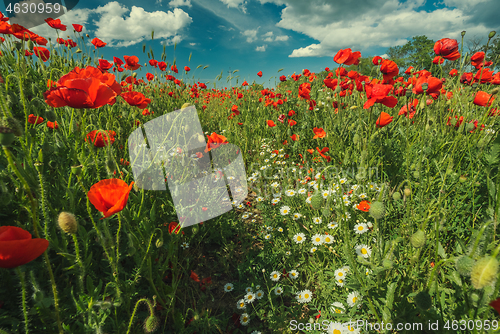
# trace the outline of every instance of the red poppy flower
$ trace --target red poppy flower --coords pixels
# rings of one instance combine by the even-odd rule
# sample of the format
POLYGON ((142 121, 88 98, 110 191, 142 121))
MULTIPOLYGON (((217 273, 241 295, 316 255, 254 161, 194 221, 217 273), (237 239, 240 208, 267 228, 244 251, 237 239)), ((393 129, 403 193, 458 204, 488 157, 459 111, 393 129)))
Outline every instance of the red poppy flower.
POLYGON ((379 56, 376 56, 372 59, 372 63, 376 66, 380 64, 380 63, 383 59, 383 58, 379 56))
POLYGON ((498 298, 495 300, 490 302, 489 305, 490 306, 494 308, 500 316, 500 298, 498 298))
POLYGON ((185 66, 184 70, 187 72, 189 72, 191 69, 187 66, 185 66))
POLYGON ((368 212, 369 211, 371 202, 367 201, 361 201, 356 207, 360 210, 366 212, 368 212))
POLYGON ((387 81, 391 79, 395 76, 399 74, 399 69, 397 65, 394 61, 390 60, 383 60, 380 67, 380 71, 383 73, 383 79, 387 81))
POLYGON ((171 68, 172 71, 176 73, 178 73, 178 70, 176 65, 172 65, 171 68))
POLYGON ((135 92, 130 92, 122 93, 121 96, 125 99, 128 104, 132 106, 136 106, 140 109, 142 109, 146 108, 151 101, 150 99, 145 97, 142 93, 133 91, 135 92))
POLYGON ((156 68, 158 65, 158 61, 153 59, 151 59, 150 61, 149 59, 149 64, 154 67, 156 68))
POLYGON ((491 106, 491 105, 495 98, 495 96, 489 94, 483 91, 478 91, 475 96, 473 103, 476 105, 481 106, 487 106, 487 107, 491 106))
POLYGON ((56 129, 58 128, 58 124, 57 121, 53 122, 49 121, 47 121, 47 127, 48 127, 52 129, 56 129))
POLYGON ((458 70, 456 69, 452 69, 449 73, 450 76, 453 77, 458 75, 458 70))
POLYGON ((138 57, 136 56, 125 56, 123 57, 126 63, 124 67, 128 70, 135 70, 142 66, 138 63, 139 61, 138 57))
POLYGON ((154 79, 154 75, 151 73, 147 73, 146 76, 147 80, 150 81, 154 79))
POLYGON ((480 69, 483 65, 485 54, 483 51, 479 51, 481 52, 477 52, 472 56, 471 57, 471 65, 475 67, 476 69, 480 69))
POLYGON ((388 107, 393 108, 398 102, 397 98, 393 96, 387 96, 393 87, 392 85, 376 84, 365 84, 365 88, 368 99, 365 103, 363 107, 365 109, 372 107, 376 103, 380 103, 388 107))
POLYGON ((279 78, 281 82, 283 82, 287 81, 287 77, 285 75, 281 75, 283 76, 279 76, 281 77, 279 78))
POLYGON ((275 127, 276 125, 272 120, 268 120, 267 123, 268 126, 271 127, 275 127))
POLYGON ((431 95, 435 100, 440 95, 440 91, 442 87, 443 83, 440 79, 433 77, 429 75, 427 76, 428 75, 424 76, 420 76, 417 80, 415 85, 413 89, 413 93, 418 95, 423 93, 422 84, 426 83, 428 87, 426 91, 426 94, 431 95))
POLYGON ((107 45, 107 43, 103 42, 103 41, 96 37, 97 38, 94 38, 91 42, 95 47, 95 49, 103 47, 107 45))
POLYGON ((181 229, 181 227, 178 223, 174 222, 171 222, 168 227, 169 234, 176 233, 176 234, 180 233, 181 229))
POLYGON ((314 135, 313 139, 320 138, 324 138, 326 135, 326 133, 323 128, 318 128, 314 127, 313 130, 314 134, 315 132, 315 137, 314 135))
POLYGON ((48 60, 50 56, 50 51, 47 49, 43 47, 33 47, 34 52, 37 57, 41 58, 44 62, 48 60))
POLYGON ((299 97, 301 97, 307 100, 309 100, 310 99, 311 85, 310 83, 302 83, 299 87, 299 97))
POLYGON ((44 93, 45 102, 51 106, 56 108, 66 106, 74 108, 90 108, 95 109, 107 104, 113 105, 116 100, 116 96, 121 93, 121 87, 116 81, 115 76, 110 73, 103 73, 100 69, 89 66, 87 68, 81 69, 77 67, 73 70, 59 79, 57 83, 57 87, 52 87, 44 93))
POLYGON ((262 77, 262 71, 260 71, 256 74, 260 77, 262 77))
POLYGON ((13 226, 0 226, 0 268, 4 268, 8 269, 18 267, 28 263, 37 258, 45 252, 49 245, 49 243, 46 239, 38 238, 32 239, 32 235, 27 231, 21 228, 13 226))
POLYGON ((328 161, 326 162, 330 162, 331 158, 332 157, 326 156, 322 153, 325 153, 329 151, 329 149, 330 148, 326 147, 321 150, 320 151, 318 147, 316 147, 316 149, 319 153, 321 156, 322 157, 328 161))
POLYGON ((32 124, 37 124, 37 125, 42 123, 44 119, 43 118, 39 116, 35 116, 34 114, 30 114, 28 117, 28 122, 32 124))
POLYGON ((223 136, 215 133, 214 131, 208 138, 207 146, 205 150, 205 152, 207 152, 211 150, 211 149, 218 148, 220 145, 227 144, 227 140, 226 137, 223 136))
POLYGON ((288 120, 288 122, 289 126, 293 126, 297 124, 298 123, 294 120, 288 120))
POLYGON ((72 24, 73 27, 75 31, 80 32, 82 31, 83 27, 82 25, 76 24, 72 24))
POLYGON ((491 69, 487 68, 481 68, 476 74, 474 77, 475 80, 481 83, 483 83, 490 82, 492 78, 493 74, 493 72, 491 69))
POLYGON ((100 130, 93 130, 87 134, 85 141, 89 140, 93 143, 95 147, 103 147, 110 144, 114 143, 115 139, 114 136, 116 136, 116 132, 115 131, 107 130, 108 131, 100 130))
POLYGON ((412 119, 414 116, 416 112, 416 107, 418 104, 418 99, 413 99, 413 101, 402 107, 399 112, 398 115, 405 115, 407 118, 412 119), (409 112, 408 110, 409 108, 409 112))
POLYGON ((393 117, 388 114, 382 111, 379 117, 376 122, 376 126, 379 128, 381 128, 391 123, 393 119, 393 117))
POLYGON ((26 57, 31 56, 35 53, 29 51, 28 49, 25 49, 25 56, 28 56, 26 57))
POLYGON ((459 58, 460 58, 460 53, 458 51, 458 43, 456 40, 447 38, 443 38, 443 39, 437 41, 434 46, 434 51, 436 55, 441 56, 445 59, 453 61, 459 58))
POLYGON ((300 140, 299 139, 299 135, 295 134, 293 134, 290 138, 294 141, 300 140))
POLYGON ((128 200, 129 194, 133 186, 134 182, 129 185, 124 181, 120 179, 106 179, 98 182, 91 187, 87 195, 90 201, 98 211, 102 212, 105 218, 112 216, 114 214, 123 210, 128 200))
POLYGON ((339 50, 333 59, 336 63, 340 64, 351 65, 358 65, 359 63, 359 59, 361 56, 361 52, 357 51, 353 53, 351 49, 347 48, 348 49, 339 50))
POLYGON ((440 56, 436 56, 435 58, 434 56, 433 63, 434 64, 442 64, 444 62, 444 58, 440 56))
POLYGON ((49 17, 50 18, 45 19, 45 20, 49 26, 55 29, 58 29, 62 31, 66 31, 66 25, 61 24, 61 20, 59 19, 55 19, 55 20, 49 17))
POLYGON ((102 71, 106 71, 112 67, 114 65, 108 61, 104 59, 100 59, 98 60, 99 64, 98 68, 102 71))

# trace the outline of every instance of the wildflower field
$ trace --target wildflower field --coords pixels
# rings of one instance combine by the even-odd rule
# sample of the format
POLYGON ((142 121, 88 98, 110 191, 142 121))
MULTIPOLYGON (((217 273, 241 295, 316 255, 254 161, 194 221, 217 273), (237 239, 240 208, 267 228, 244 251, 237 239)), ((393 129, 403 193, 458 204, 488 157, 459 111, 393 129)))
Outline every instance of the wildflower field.
MULTIPOLYGON (((345 67, 358 65, 361 54, 350 49, 339 50, 329 67, 317 74, 305 69, 291 75, 281 74, 279 85, 271 89, 247 84, 217 90, 191 76, 190 59, 155 59, 152 52, 107 60, 97 56, 106 43, 92 36, 80 34, 82 26, 49 19, 46 23, 68 39, 48 40, 2 17, 0 23, 0 111, 0 333, 416 333, 499 333, 498 224, 500 204, 500 141, 498 130, 500 72, 494 72, 499 59, 487 60, 484 52, 466 55, 457 40, 443 38, 435 43, 435 63, 426 71, 417 64, 402 71, 393 60, 373 57, 374 70, 367 76, 345 67), (179 216, 168 180, 182 185, 186 169, 199 171, 200 162, 229 146, 236 145, 244 161, 246 188, 244 201, 224 198, 234 209, 198 224, 183 226, 186 217, 179 216), (175 145, 163 158, 166 191, 144 189, 134 175, 129 136, 153 119, 195 107, 203 132, 193 138, 201 149, 190 153, 175 145), (146 78, 138 78, 136 71, 147 67, 146 78)), ((214 208, 199 205, 194 197, 189 214, 207 213, 214 208)), ((216 181, 232 179, 215 165, 210 173, 216 181)), ((187 125, 179 129, 180 134, 190 133, 187 125)))

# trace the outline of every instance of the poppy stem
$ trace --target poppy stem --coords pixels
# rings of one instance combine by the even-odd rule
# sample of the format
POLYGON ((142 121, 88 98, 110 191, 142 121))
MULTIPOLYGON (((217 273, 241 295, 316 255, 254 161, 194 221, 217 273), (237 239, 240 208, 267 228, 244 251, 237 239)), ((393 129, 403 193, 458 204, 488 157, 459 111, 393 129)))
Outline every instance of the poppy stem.
POLYGON ((25 327, 25 333, 28 334, 29 332, 29 325, 28 314, 26 304, 26 296, 25 277, 25 273, 20 270, 17 266, 16 271, 19 276, 21 282, 22 294, 22 305, 24 317, 25 327))

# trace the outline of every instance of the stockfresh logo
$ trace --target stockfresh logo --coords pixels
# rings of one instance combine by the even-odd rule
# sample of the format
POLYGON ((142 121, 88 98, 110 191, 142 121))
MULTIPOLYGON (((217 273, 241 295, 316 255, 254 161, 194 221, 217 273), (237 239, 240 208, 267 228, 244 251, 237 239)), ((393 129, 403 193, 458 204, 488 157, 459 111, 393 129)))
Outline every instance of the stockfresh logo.
POLYGON ((181 225, 185 227, 199 223, 221 215, 239 204, 248 196, 246 172, 241 150, 238 146, 228 143, 206 143, 195 106, 189 106, 154 119, 144 124, 144 128, 138 128, 128 137, 128 146, 130 154, 130 165, 132 169, 136 186, 146 190, 169 191, 172 197, 174 206, 181 225))

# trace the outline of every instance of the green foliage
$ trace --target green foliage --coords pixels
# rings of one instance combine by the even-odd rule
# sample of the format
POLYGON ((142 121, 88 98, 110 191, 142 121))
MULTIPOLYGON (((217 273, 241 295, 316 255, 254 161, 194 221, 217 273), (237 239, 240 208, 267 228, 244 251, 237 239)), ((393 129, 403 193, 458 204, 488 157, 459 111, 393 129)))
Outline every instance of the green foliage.
POLYGON ((424 35, 419 36, 415 36, 404 45, 391 47, 387 49, 386 53, 390 59, 396 63, 400 69, 405 69, 412 65, 416 68, 430 70, 432 65, 432 61, 435 56, 433 49, 435 42, 424 35))

